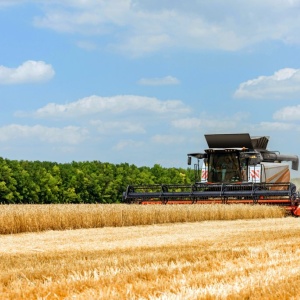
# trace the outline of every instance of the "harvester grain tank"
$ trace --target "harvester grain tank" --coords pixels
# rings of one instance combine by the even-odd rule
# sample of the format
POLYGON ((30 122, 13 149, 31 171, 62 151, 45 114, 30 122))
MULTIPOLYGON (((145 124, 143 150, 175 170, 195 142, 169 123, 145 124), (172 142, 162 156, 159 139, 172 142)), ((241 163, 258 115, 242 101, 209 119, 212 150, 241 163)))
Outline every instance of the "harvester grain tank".
POLYGON ((299 162, 298 156, 294 155, 283 155, 276 151, 270 151, 266 149, 270 138, 266 136, 252 137, 247 133, 239 134, 209 134, 205 135, 208 146, 202 153, 188 153, 188 165, 192 165, 192 160, 196 159, 194 165, 195 183, 191 185, 167 185, 163 184, 157 185, 129 185, 123 195, 124 202, 146 204, 146 203, 175 204, 195 203, 202 204, 222 203, 226 204, 235 203, 255 204, 278 205, 283 206, 288 210, 295 214, 300 214, 300 209, 297 210, 300 200, 299 195, 294 184, 290 182, 290 163, 293 170, 298 170, 299 162))

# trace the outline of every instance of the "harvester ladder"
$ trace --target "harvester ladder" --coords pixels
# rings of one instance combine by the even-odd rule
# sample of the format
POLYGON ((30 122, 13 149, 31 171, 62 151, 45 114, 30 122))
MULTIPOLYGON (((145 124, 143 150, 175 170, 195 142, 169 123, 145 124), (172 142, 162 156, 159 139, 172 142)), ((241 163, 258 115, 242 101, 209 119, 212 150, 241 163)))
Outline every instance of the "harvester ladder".
POLYGON ((199 159, 197 164, 194 164, 194 170, 195 178, 195 182, 199 182, 201 178, 200 176, 201 176, 200 172, 199 161, 199 159))

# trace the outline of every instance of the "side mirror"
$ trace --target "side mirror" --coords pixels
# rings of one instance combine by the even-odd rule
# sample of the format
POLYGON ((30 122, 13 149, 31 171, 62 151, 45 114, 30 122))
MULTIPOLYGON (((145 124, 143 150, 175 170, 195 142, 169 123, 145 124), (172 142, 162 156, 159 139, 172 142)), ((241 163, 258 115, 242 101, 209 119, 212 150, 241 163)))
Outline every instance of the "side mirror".
POLYGON ((190 165, 191 165, 192 157, 190 156, 188 156, 187 164, 190 165))

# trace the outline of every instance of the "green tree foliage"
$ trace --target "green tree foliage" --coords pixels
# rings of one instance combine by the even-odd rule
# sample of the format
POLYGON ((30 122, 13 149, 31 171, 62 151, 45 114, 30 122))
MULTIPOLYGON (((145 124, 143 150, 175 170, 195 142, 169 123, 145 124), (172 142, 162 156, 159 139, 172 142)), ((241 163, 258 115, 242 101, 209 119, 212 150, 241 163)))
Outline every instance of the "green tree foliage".
POLYGON ((128 185, 155 184, 191 184, 194 179, 194 175, 193 170, 177 168, 164 168, 157 164, 152 167, 139 167, 125 163, 115 165, 110 163, 97 161, 87 162, 74 162, 62 164, 51 162, 29 161, 20 161, 4 159, 0 157, 0 203, 6 204, 13 203, 114 203, 122 201, 122 195, 128 185))

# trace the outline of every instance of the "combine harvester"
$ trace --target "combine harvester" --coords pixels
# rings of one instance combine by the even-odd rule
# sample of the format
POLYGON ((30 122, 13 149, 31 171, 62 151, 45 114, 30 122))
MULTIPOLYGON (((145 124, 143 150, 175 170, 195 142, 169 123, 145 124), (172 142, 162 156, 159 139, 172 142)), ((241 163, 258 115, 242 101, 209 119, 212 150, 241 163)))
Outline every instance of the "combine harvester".
POLYGON ((293 170, 298 170, 299 161, 298 156, 283 155, 276 151, 268 151, 267 146, 269 138, 265 136, 259 137, 252 137, 248 134, 219 134, 205 135, 206 140, 209 148, 202 153, 192 153, 188 154, 188 165, 191 165, 193 157, 197 161, 194 165, 195 179, 195 183, 191 185, 177 184, 179 185, 129 185, 123 195, 123 201, 127 203, 150 204, 217 204, 215 203, 228 204, 237 203, 274 205, 283 206, 295 216, 300 216, 300 197, 295 185, 290 182, 290 174, 289 163, 282 163, 283 161, 290 162, 293 170))

